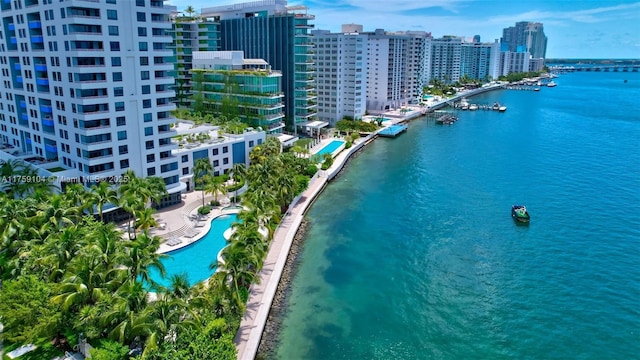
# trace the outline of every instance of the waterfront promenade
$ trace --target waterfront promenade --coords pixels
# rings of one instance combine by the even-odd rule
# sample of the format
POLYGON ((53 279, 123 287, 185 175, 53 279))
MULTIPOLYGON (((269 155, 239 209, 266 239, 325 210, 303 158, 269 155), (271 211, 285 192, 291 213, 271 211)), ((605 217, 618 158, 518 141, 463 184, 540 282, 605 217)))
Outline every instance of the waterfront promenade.
MULTIPOLYGON (((357 140, 354 146, 339 153, 334 160, 334 164, 326 171, 320 171, 317 177, 313 179, 308 188, 297 198, 292 203, 275 232, 266 258, 262 269, 259 274, 259 283, 251 285, 249 292, 249 297, 239 329, 234 340, 238 351, 238 360, 251 360, 255 358, 279 282, 294 238, 307 210, 329 181, 333 179, 341 170, 352 154, 358 151, 377 136, 377 131, 368 136, 357 140)), ((486 87, 465 92, 433 104, 426 110, 431 111, 447 106, 459 99, 502 88, 504 84, 494 84, 486 87)), ((409 120, 410 119, 393 119, 392 123, 409 120)))
POLYGON ((256 356, 262 335, 281 276, 294 238, 307 210, 314 200, 322 191, 329 180, 334 178, 340 171, 351 155, 359 150, 373 139, 377 135, 375 133, 357 140, 355 144, 349 149, 344 150, 334 158, 334 164, 326 171, 320 170, 307 189, 293 201, 275 232, 266 258, 262 269, 259 274, 259 283, 254 283, 250 288, 248 301, 235 341, 238 351, 238 359, 251 360, 256 356))

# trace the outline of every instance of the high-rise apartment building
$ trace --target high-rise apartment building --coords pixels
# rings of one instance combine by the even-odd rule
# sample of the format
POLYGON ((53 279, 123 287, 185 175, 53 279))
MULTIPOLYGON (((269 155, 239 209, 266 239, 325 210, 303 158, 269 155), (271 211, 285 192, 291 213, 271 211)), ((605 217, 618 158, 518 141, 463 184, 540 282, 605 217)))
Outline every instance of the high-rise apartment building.
POLYGON ((432 40, 431 59, 431 79, 437 79, 447 84, 452 84, 460 80, 461 64, 462 42, 462 37, 446 36, 444 37, 432 40))
POLYGON ((178 162, 172 152, 177 146, 171 139, 175 132, 170 126, 176 121, 169 113, 176 107, 170 100, 176 95, 172 89, 174 82, 171 44, 172 39, 167 33, 171 28, 169 17, 171 9, 164 6, 163 0, 107 1, 102 2, 75 0, 60 1, 44 0, 0 1, 1 18, 0 37, 0 65, 2 86, 0 104, 0 137, 6 148, 11 147, 11 155, 5 152, 0 154, 4 159, 20 158, 62 177, 82 178, 90 183, 98 179, 115 177, 130 169, 140 176, 157 176, 164 179, 170 196, 161 205, 179 202, 183 186, 179 181, 178 162))
POLYGON ((528 52, 532 58, 546 58, 547 37, 545 36, 542 23, 528 22, 517 22, 514 27, 503 28, 503 35, 501 39, 502 51, 519 52, 528 52))
POLYGON ((527 51, 531 54, 532 58, 540 58, 544 59, 546 56, 547 38, 544 33, 543 24, 530 22, 527 26, 525 30, 525 34, 527 51))
POLYGON ((213 51, 209 52, 194 52, 192 75, 194 96, 191 100, 191 108, 195 110, 227 117, 228 121, 236 118, 254 127, 259 127, 271 134, 281 133, 284 126, 282 121, 284 117, 281 86, 282 73, 271 69, 270 65, 262 59, 245 59, 242 51, 213 51))
POLYGON ((316 68, 316 84, 318 96, 318 119, 335 126, 336 122, 344 118, 361 119, 366 113, 367 79, 367 59, 368 35, 362 33, 362 26, 353 29, 353 25, 342 26, 343 32, 333 33, 323 30, 312 31, 315 48, 314 61, 316 68))
POLYGON ((461 49, 460 76, 467 76, 468 78, 482 80, 496 79, 501 75, 500 70, 500 45, 497 40, 493 43, 462 43, 461 49))
POLYGON ((315 17, 307 13, 307 8, 303 6, 287 6, 287 0, 263 0, 201 9, 201 16, 220 23, 220 51, 243 51, 246 58, 265 59, 274 69, 282 72, 282 87, 285 97, 285 117, 287 128, 295 133, 298 128, 317 118, 316 94, 312 47, 309 30, 314 26, 308 22, 315 17))
POLYGON ((172 46, 175 56, 175 61, 176 81, 175 88, 176 96, 175 101, 177 106, 182 107, 188 107, 190 103, 189 100, 192 96, 191 87, 191 73, 193 58, 193 52, 198 51, 215 51, 219 50, 219 24, 213 21, 207 19, 182 16, 173 17, 173 27, 171 33, 174 40, 172 46))
POLYGON ((369 40, 367 74, 367 108, 372 111, 377 111, 394 108, 399 108, 408 104, 417 103, 421 100, 423 86, 428 80, 427 68, 429 63, 430 43, 431 39, 429 33, 419 32, 386 32, 382 29, 377 29, 373 32, 367 32, 369 40))

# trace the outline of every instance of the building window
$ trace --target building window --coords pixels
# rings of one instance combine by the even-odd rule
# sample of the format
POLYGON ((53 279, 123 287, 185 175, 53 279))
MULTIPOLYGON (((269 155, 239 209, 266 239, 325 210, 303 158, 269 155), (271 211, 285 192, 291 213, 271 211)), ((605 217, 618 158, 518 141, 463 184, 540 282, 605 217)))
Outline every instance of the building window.
POLYGON ((116 41, 112 42, 110 42, 110 50, 113 51, 120 51, 120 43, 116 41))
POLYGON ((109 35, 118 36, 119 34, 119 30, 118 26, 115 26, 109 25, 108 28, 109 35))
POLYGON ((153 128, 151 127, 146 127, 144 128, 145 136, 149 136, 153 135, 153 128))
POLYGON ((114 72, 113 75, 113 80, 114 82, 118 82, 122 81, 122 73, 120 72, 114 72))
POLYGON ((140 64, 141 66, 145 66, 149 65, 149 58, 145 56, 146 57, 140 57, 140 64))
POLYGON ((219 160, 214 160, 213 163, 213 167, 215 167, 219 166, 219 160))
POLYGON ((249 147, 253 147, 254 145, 254 141, 252 140, 250 141, 249 142, 249 147))
POLYGON ((148 154, 146 157, 147 163, 151 163, 155 161, 155 155, 153 154, 148 154))
POLYGON ((115 105, 115 111, 124 111, 125 109, 125 107, 124 102, 116 102, 115 105))
POLYGON ((117 122, 117 126, 125 126, 126 124, 126 120, 124 116, 121 116, 116 118, 117 122))
POLYGON ((119 155, 129 154, 128 153, 128 145, 123 145, 119 146, 119 155))
POLYGON ((154 143, 151 139, 150 141, 146 141, 145 144, 146 149, 149 150, 154 148, 154 143))
POLYGON ((144 115, 143 113, 143 118, 144 122, 148 122, 152 121, 152 114, 150 113, 145 113, 144 115))
POLYGON ((183 168, 182 169, 182 174, 184 175, 188 175, 189 173, 189 168, 187 167, 183 168))
POLYGON ((181 160, 184 163, 188 162, 188 155, 182 155, 181 160))
POLYGON ((122 169, 129 168, 129 160, 127 159, 123 159, 125 160, 120 160, 120 168, 122 169))
MULTIPOLYGON (((107 19, 112 20, 116 20, 118 19, 117 15, 117 11, 115 10, 107 10, 107 19)), ((62 10, 64 10, 63 8, 62 10)))
POLYGON ((218 148, 214 148, 213 150, 212 148, 212 154, 215 155, 213 156, 218 155, 219 151, 219 149, 218 148))
POLYGON ((144 27, 138 27, 138 36, 142 37, 146 37, 147 35, 147 29, 144 27))
POLYGON ((142 88, 142 94, 150 94, 150 85, 143 85, 142 88))
POLYGON ((148 51, 148 43, 146 42, 139 42, 139 50, 142 51, 148 51))
POLYGON ((229 158, 223 158, 223 164, 225 164, 225 165, 229 163, 229 158))
POLYGON ((143 101, 143 108, 150 108, 151 106, 151 101, 150 99, 146 99, 144 100, 143 101))
POLYGON ((121 65, 121 58, 119 57, 113 57, 112 56, 111 61, 112 66, 116 67, 120 67, 121 65))
POLYGON ((149 80, 150 76, 150 75, 149 71, 141 71, 141 80, 149 80))
POLYGON ((143 12, 138 12, 136 13, 137 17, 137 21, 144 22, 146 21, 146 14, 143 12))
POLYGON ((156 171, 155 167, 149 167, 151 168, 147 168, 147 176, 155 176, 156 172, 156 171))
POLYGON ((123 96, 123 87, 117 87, 115 88, 114 89, 114 95, 115 97, 119 97, 123 96))
POLYGON ((228 153, 228 146, 224 146, 223 149, 223 153, 228 153))
POLYGON ((118 131, 117 136, 119 141, 120 140, 126 140, 127 138, 127 132, 125 131, 118 131))

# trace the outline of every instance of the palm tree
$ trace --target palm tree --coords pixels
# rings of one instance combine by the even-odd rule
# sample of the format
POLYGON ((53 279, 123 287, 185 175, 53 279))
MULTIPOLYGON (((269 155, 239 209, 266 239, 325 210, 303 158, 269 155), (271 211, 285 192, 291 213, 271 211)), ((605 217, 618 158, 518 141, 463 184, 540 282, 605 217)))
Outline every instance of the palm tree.
POLYGON ((139 236, 135 240, 125 244, 125 251, 127 255, 123 262, 127 269, 130 279, 138 279, 155 287, 155 282, 151 279, 150 270, 153 268, 157 270, 161 276, 165 277, 165 268, 160 259, 166 258, 167 255, 156 253, 160 243, 160 238, 156 236, 149 236, 145 231, 139 236))
POLYGON ((132 238, 131 229, 131 222, 134 218, 134 214, 138 211, 144 208, 144 204, 142 200, 134 195, 130 193, 126 193, 119 198, 119 206, 125 211, 129 214, 129 219, 127 223, 127 232, 130 240, 132 238))
POLYGON ((100 221, 104 222, 103 213, 103 209, 105 205, 110 204, 118 204, 118 194, 111 186, 108 182, 104 181, 96 185, 92 185, 90 189, 90 199, 93 204, 95 204, 99 214, 100 221))
POLYGON ((193 6, 190 5, 185 8, 185 12, 189 15, 190 18, 192 18, 194 13, 196 13, 196 11, 193 6))
POLYGON ((244 163, 235 163, 232 167, 230 175, 234 182, 236 187, 235 188, 234 203, 237 199, 237 193, 238 189, 237 187, 238 183, 242 183, 245 181, 247 174, 247 169, 244 163))
POLYGON ((205 176, 209 176, 213 171, 213 166, 208 160, 208 158, 197 159, 193 168, 193 175, 195 184, 202 187, 202 206, 205 206, 204 200, 205 192, 204 190, 205 176))
POLYGON ((136 230, 146 232, 152 227, 159 225, 154 217, 155 210, 152 208, 145 208, 135 212, 136 222, 136 230))
POLYGON ((203 185, 203 192, 214 195, 214 199, 217 204, 218 201, 218 193, 225 192, 226 187, 223 182, 221 177, 215 176, 207 176, 203 185))

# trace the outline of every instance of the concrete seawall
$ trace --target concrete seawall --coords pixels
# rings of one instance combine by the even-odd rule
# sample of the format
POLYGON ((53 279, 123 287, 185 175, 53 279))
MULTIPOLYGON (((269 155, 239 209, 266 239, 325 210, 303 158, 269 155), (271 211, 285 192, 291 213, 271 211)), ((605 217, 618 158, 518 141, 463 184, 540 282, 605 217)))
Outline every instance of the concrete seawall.
MULTIPOLYGON (((247 360, 253 360, 256 356, 274 298, 295 236, 303 220, 305 213, 327 184, 337 176, 351 157, 378 136, 377 131, 359 139, 351 148, 343 150, 335 157, 333 165, 327 171, 321 171, 311 180, 308 188, 292 202, 277 228, 269 248, 262 270, 258 274, 260 281, 250 287, 249 297, 244 315, 234 341, 238 350, 238 359, 247 360)), ((466 92, 438 103, 428 109, 428 111, 433 111, 451 104, 459 99, 502 88, 503 84, 499 84, 466 92)), ((401 121, 406 121, 423 116, 423 114, 417 114, 410 118, 406 118, 401 121)))

